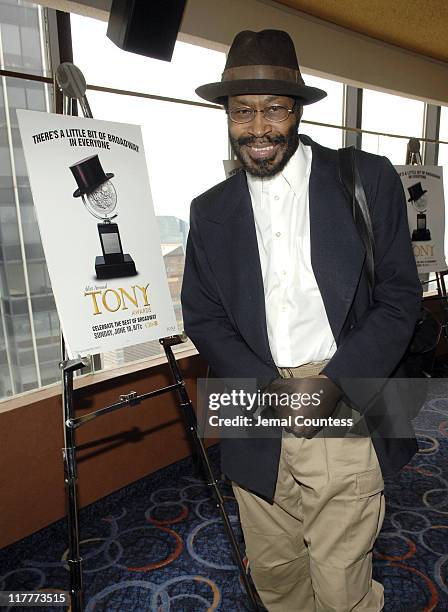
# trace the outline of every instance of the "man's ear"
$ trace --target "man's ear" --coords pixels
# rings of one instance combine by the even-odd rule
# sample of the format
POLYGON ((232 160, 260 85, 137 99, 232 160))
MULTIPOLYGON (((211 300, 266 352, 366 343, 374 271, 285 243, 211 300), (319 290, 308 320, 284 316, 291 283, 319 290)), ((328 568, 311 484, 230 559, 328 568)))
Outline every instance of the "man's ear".
POLYGON ((300 120, 302 117, 303 111, 303 107, 302 105, 298 107, 298 114, 300 120))

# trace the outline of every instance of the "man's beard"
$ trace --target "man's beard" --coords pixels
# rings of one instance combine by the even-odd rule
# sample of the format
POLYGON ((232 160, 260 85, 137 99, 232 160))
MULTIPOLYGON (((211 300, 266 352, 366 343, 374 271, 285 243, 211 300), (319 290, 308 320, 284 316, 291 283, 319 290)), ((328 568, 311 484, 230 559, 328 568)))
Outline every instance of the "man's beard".
POLYGON ((286 135, 280 134, 274 136, 266 135, 261 138, 250 136, 235 138, 229 133, 229 137, 233 151, 245 170, 250 174, 260 178, 271 177, 282 171, 285 166, 296 150, 299 143, 298 129, 299 121, 295 125, 291 126, 286 135), (245 149, 246 145, 258 144, 259 146, 272 144, 281 146, 280 151, 275 151, 273 156, 269 158, 253 159, 245 149))

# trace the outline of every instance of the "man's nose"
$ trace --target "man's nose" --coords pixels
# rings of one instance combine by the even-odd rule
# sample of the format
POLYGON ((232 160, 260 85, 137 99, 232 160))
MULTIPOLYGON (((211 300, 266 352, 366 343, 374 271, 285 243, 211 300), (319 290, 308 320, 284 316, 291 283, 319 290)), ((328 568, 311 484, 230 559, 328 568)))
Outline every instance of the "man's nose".
POLYGON ((249 131, 252 135, 257 137, 261 137, 272 131, 272 127, 268 120, 265 119, 263 112, 258 111, 255 115, 254 119, 251 122, 249 126, 249 131))

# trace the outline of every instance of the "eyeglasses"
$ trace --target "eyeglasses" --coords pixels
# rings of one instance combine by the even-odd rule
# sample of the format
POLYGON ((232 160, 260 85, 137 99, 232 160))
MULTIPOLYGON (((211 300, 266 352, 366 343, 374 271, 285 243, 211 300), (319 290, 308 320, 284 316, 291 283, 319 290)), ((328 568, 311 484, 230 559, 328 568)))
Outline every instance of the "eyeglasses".
POLYGON ((272 105, 266 107, 261 110, 257 110, 250 107, 239 107, 227 110, 227 113, 231 121, 241 124, 248 123, 254 120, 256 113, 262 113, 264 118, 268 121, 277 122, 281 122, 287 120, 290 114, 294 112, 295 104, 292 109, 281 105, 272 105))

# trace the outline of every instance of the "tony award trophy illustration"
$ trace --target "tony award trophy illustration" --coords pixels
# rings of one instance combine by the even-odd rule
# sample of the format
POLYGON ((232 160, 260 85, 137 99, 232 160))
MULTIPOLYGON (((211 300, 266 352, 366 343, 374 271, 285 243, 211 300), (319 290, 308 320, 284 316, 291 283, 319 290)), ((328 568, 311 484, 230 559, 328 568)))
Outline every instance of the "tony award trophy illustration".
POLYGON ((426 213, 428 206, 428 201, 425 195, 428 192, 422 188, 421 182, 418 182, 408 188, 408 190, 410 197, 407 201, 414 207, 417 212, 417 226, 412 233, 412 241, 427 241, 431 240, 431 234, 426 224, 427 220, 426 213))
POLYGON ((133 276, 137 274, 135 264, 131 256, 123 253, 121 240, 118 225, 111 221, 118 216, 114 214, 117 204, 117 193, 111 180, 115 175, 111 173, 105 174, 97 153, 81 160, 69 167, 79 188, 72 195, 76 198, 81 197, 86 209, 97 219, 101 221, 97 226, 103 255, 95 257, 95 267, 97 279, 109 279, 119 277, 133 276))

